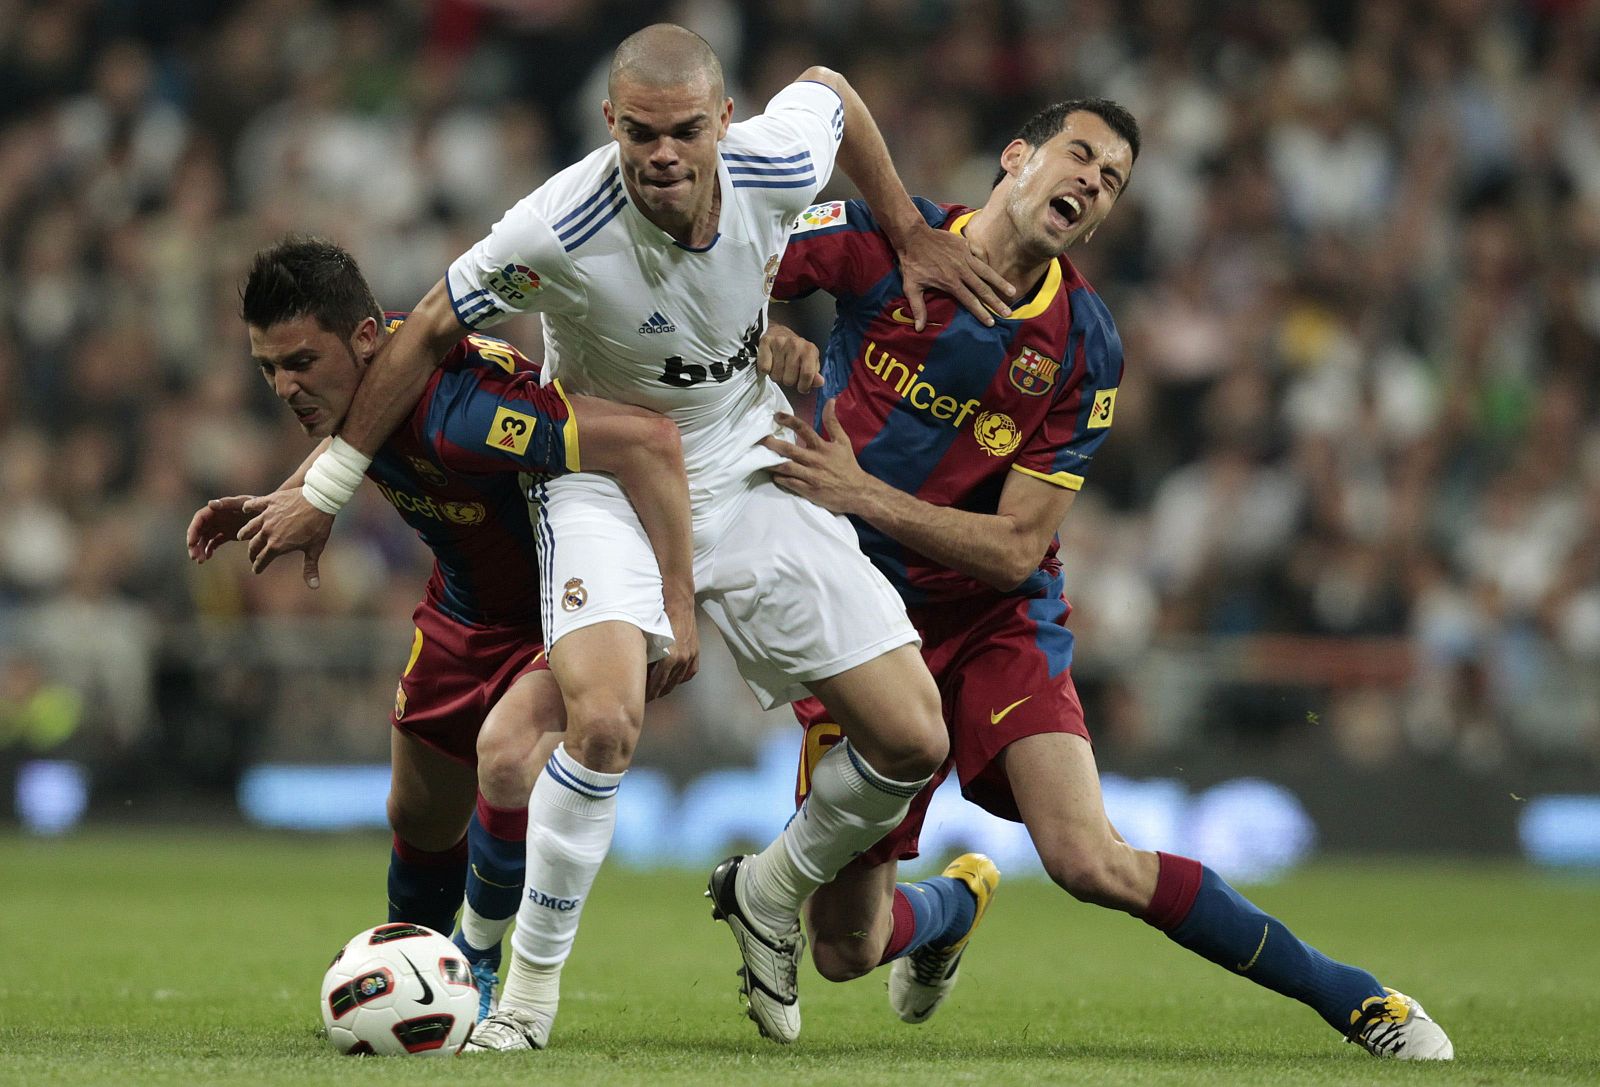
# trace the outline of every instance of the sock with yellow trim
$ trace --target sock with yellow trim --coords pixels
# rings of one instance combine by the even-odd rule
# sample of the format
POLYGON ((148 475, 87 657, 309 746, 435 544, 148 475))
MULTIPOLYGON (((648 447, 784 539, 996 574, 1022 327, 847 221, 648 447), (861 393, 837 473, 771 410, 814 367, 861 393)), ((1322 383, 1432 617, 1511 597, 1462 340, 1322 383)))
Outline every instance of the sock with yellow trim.
POLYGON ((491 805, 480 793, 468 830, 468 863, 465 901, 455 942, 470 962, 487 962, 498 970, 503 939, 521 904, 526 856, 527 807, 501 808, 491 805))
POLYGON ((1160 868, 1156 892, 1142 918, 1179 945, 1262 986, 1309 1005, 1340 1033, 1350 1030, 1351 1016, 1370 997, 1384 998, 1385 991, 1373 974, 1331 959, 1295 936, 1281 921, 1256 907, 1212 870, 1191 859, 1160 852, 1160 868))

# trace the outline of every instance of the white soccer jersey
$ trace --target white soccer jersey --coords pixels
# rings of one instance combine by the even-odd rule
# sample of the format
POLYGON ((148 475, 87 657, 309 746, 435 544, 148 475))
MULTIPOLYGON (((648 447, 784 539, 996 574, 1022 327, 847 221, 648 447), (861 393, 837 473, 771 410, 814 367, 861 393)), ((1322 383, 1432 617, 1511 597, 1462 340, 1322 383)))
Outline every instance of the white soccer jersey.
POLYGON ((692 501, 697 504, 778 457, 755 444, 774 430, 771 415, 787 403, 774 384, 754 369, 770 288, 794 220, 829 179, 843 128, 843 104, 834 90, 818 82, 799 82, 777 94, 759 117, 732 125, 719 150, 720 217, 717 236, 703 251, 686 248, 653 224, 631 203, 619 171, 619 147, 611 142, 557 175, 514 206, 478 244, 451 264, 446 281, 457 317, 470 328, 487 328, 514 312, 538 311, 543 315, 546 345, 545 379, 560 378, 567 391, 635 404, 670 415, 682 430, 692 501))

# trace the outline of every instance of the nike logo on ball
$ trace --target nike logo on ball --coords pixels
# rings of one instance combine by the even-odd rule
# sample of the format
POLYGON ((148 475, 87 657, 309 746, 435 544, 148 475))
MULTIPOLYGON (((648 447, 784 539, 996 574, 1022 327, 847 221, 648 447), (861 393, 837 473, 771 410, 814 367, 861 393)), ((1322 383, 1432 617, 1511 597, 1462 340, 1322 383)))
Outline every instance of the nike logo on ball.
POLYGON ((414 975, 423 989, 423 995, 417 1002, 422 1005, 430 1005, 433 1001, 433 991, 412 961, 402 951, 401 956, 411 968, 414 975))

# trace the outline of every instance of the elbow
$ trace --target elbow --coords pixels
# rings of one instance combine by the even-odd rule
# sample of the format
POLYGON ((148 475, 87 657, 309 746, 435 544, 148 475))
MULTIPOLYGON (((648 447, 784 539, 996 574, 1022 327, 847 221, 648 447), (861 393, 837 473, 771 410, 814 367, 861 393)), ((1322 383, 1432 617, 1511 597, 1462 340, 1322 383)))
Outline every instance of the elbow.
POLYGON ((983 582, 996 590, 1004 592, 1014 589, 1023 583, 1037 570, 1040 556, 1019 550, 997 556, 995 562, 979 577, 983 582))

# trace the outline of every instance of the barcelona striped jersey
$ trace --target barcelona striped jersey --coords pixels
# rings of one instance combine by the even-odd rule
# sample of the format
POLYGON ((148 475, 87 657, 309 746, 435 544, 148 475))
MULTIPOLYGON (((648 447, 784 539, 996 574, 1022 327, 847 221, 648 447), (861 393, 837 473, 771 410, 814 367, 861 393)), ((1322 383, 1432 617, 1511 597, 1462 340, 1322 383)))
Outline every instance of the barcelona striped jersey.
MULTIPOLYGON (((539 368, 505 340, 475 333, 456 343, 431 377, 412 415, 377 452, 367 474, 436 557, 426 592, 427 601, 449 616, 465 624, 538 626, 540 614, 537 548, 525 493, 526 476, 546 477, 580 469, 576 423, 559 382, 541 388, 539 368)), ((404 319, 403 313, 385 315, 391 333, 404 319)))
MULTIPOLYGON (((997 512, 1001 491, 1013 471, 1073 490, 1081 489, 1092 457, 1109 432, 1123 368, 1122 345, 1106 305, 1064 256, 1053 261, 1033 291, 1013 305, 1012 315, 988 327, 947 295, 927 295, 928 321, 922 333, 914 328, 893 248, 863 202, 815 204, 800 215, 774 284, 773 299, 793 299, 821 288, 836 299, 836 319, 824 352, 822 401, 835 398, 838 416, 866 472, 931 504, 988 514, 997 512)), ((911 605, 993 595, 992 587, 913 551, 856 518, 862 549, 911 605)), ((961 233, 974 214, 971 209, 915 200, 928 224, 961 233)), ((1030 595, 1043 589, 1060 570, 1054 538, 1037 571, 1010 595, 1030 595)))

